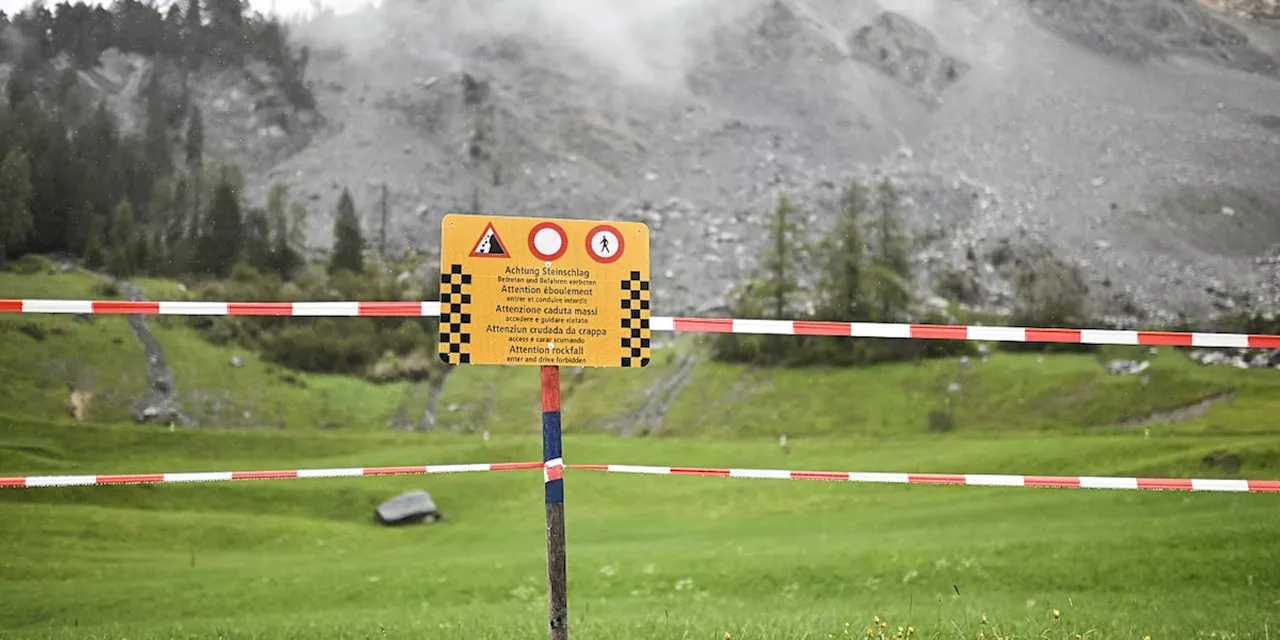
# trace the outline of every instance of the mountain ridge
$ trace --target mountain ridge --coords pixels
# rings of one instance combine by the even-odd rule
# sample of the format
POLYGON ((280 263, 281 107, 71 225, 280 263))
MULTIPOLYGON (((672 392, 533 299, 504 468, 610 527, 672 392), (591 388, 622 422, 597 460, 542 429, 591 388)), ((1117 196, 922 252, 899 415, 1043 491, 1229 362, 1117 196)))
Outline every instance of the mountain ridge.
POLYGON ((389 197, 391 249, 435 253, 440 217, 450 211, 642 220, 653 226, 654 305, 671 315, 722 307, 728 288, 747 275, 760 249, 763 219, 781 189, 803 206, 815 235, 831 223, 844 183, 891 178, 903 193, 908 225, 916 235, 941 238, 914 256, 923 274, 918 292, 927 297, 938 276, 962 270, 979 281, 986 307, 1008 308, 1012 292, 994 273, 989 257, 1003 240, 1044 237, 1086 269, 1102 315, 1123 316, 1139 309, 1147 322, 1168 322, 1274 302, 1258 264, 1280 240, 1280 124, 1276 32, 1264 20, 1240 20, 1238 3, 1217 12, 1197 0, 1067 0, 948 0, 896 3, 888 13, 876 2, 782 0, 686 5, 662 1, 647 9, 603 1, 586 10, 573 2, 418 3, 402 0, 352 14, 322 16, 290 28, 311 53, 308 73, 320 115, 289 132, 287 146, 269 125, 248 127, 226 85, 208 87, 203 99, 230 101, 225 122, 209 124, 224 156, 244 164, 247 199, 262 202, 272 184, 283 182, 310 207, 310 244, 326 247, 338 192, 349 185, 370 236, 375 236, 384 183, 389 197))

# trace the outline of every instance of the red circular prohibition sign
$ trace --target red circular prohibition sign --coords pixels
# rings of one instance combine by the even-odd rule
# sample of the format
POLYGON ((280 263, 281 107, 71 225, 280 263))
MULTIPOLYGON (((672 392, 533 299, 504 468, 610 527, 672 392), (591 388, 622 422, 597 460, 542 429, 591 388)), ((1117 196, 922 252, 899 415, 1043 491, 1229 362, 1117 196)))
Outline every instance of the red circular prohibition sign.
POLYGON ((564 230, 558 225, 552 222, 541 222, 533 227, 529 233, 527 240, 528 246, 533 255, 545 261, 553 261, 558 259, 564 255, 567 250, 568 244, 567 236, 564 230), (536 245, 535 239, 540 231, 551 228, 559 237, 559 248, 551 254, 540 252, 536 245))
POLYGON ((625 248, 625 243, 623 234, 614 227, 606 224, 594 226, 587 234, 585 242, 588 255, 595 261, 599 263, 608 264, 615 262, 623 255, 625 248), (605 257, 600 255, 595 251, 592 241, 594 236, 600 231, 606 231, 612 234, 617 241, 617 246, 612 256, 605 257))

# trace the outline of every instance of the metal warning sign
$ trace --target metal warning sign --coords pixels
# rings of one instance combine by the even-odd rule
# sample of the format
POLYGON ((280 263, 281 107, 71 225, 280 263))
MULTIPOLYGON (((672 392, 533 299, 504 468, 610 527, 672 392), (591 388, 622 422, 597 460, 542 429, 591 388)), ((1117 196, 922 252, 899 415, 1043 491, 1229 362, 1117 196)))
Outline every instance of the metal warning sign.
POLYGON ((442 223, 439 355, 448 364, 615 367, 644 367, 650 362, 650 248, 648 227, 641 223, 448 214, 442 223))

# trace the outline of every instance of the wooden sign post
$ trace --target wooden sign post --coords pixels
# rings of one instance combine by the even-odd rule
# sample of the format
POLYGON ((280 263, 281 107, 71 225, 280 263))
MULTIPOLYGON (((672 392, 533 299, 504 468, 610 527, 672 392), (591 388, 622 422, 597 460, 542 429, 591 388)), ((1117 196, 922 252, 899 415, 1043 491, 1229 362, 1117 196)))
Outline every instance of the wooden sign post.
POLYGON ((448 364, 540 366, 547 545, 549 639, 567 640, 568 630, 562 439, 559 366, 634 368, 647 366, 651 356, 650 244, 648 226, 638 223, 448 214, 442 223, 439 355, 448 364))

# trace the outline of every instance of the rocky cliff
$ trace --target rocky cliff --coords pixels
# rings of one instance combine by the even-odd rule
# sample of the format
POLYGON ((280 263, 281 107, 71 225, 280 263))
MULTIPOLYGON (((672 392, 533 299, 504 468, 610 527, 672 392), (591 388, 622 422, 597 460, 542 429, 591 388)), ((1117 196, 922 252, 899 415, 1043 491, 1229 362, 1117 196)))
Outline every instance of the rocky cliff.
POLYGON ((1280 238, 1280 74, 1277 32, 1264 20, 1274 2, 1171 0, 912 0, 885 8, 869 0, 745 0, 715 3, 487 0, 480 2, 390 1, 351 15, 326 15, 294 27, 311 52, 309 72, 320 116, 279 125, 255 111, 254 87, 270 87, 270 78, 226 77, 203 86, 214 152, 245 163, 252 199, 263 200, 271 183, 286 182, 312 209, 311 243, 327 246, 333 208, 343 185, 350 186, 371 235, 377 234, 377 206, 386 185, 393 248, 434 252, 443 213, 473 210, 507 214, 640 219, 652 224, 656 309, 666 315, 714 307, 760 252, 762 220, 781 189, 806 208, 815 235, 825 230, 844 182, 889 177, 905 192, 910 224, 918 235, 936 240, 920 247, 915 258, 928 275, 961 270, 979 279, 987 306, 1008 306, 1007 287, 996 278, 991 256, 1003 239, 1043 236, 1084 265, 1104 312, 1146 311, 1149 320, 1171 319, 1177 311, 1200 317, 1261 296, 1259 261, 1280 238))

